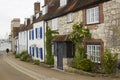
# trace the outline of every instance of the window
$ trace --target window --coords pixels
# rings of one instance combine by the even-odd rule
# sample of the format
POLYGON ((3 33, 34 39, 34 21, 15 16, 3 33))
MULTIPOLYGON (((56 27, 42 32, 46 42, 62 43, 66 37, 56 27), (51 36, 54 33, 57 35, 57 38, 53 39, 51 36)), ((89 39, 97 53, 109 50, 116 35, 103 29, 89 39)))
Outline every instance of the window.
POLYGON ((38 18, 40 13, 37 13, 36 16, 36 20, 38 18))
POLYGON ((93 62, 97 63, 101 63, 102 55, 104 47, 104 44, 102 40, 100 39, 85 39, 84 42, 84 47, 86 51, 86 55, 87 59, 89 59, 93 62))
POLYGON ((56 18, 54 19, 52 19, 52 30, 57 30, 58 26, 58 19, 56 18))
POLYGON ((32 25, 33 21, 33 16, 31 16, 30 18, 30 22, 32 25))
POLYGON ((98 6, 96 7, 91 8, 87 9, 86 10, 86 23, 89 24, 99 23, 99 7, 98 6))
POLYGON ((67 22, 72 22, 73 20, 72 13, 68 13, 70 14, 67 14, 67 22))
POLYGON ((67 5, 67 0, 60 0, 60 6, 64 6, 67 5))
POLYGON ((40 39, 42 39, 42 27, 40 27, 40 39))
POLYGON ((99 63, 101 62, 101 56, 100 52, 101 54, 100 45, 87 45, 87 58, 91 60, 92 62, 99 63))

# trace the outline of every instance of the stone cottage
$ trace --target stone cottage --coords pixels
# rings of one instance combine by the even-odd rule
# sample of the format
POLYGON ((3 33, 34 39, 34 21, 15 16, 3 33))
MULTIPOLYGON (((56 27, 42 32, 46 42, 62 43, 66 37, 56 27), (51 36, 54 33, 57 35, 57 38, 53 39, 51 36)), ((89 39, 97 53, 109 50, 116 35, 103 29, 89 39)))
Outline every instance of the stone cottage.
MULTIPOLYGON (((119 0, 82 0, 58 0, 54 1, 52 0, 48 2, 46 1, 46 6, 49 6, 47 15, 50 15, 46 18, 47 24, 47 25, 51 27, 52 30, 55 30, 59 32, 59 35, 55 38, 53 40, 55 44, 54 45, 54 50, 55 58, 54 56, 55 62, 55 67, 56 67, 60 69, 64 69, 68 67, 70 63, 74 56, 74 46, 72 46, 70 47, 70 45, 73 45, 69 39, 69 35, 72 30, 72 25, 77 22, 82 22, 83 24, 89 28, 91 35, 92 33, 92 38, 84 41, 85 51, 86 49, 87 58, 91 59, 93 62, 98 63, 100 64, 102 61, 102 55, 104 51, 105 47, 109 48, 113 50, 117 50, 119 52, 120 47, 119 40, 120 40, 119 38, 120 14, 119 16, 120 10, 119 6, 120 2, 119 0), (68 51, 71 50, 68 54, 67 50, 68 51), (68 46, 69 45, 70 48, 69 49, 68 46), (68 56, 69 55, 71 56, 68 56)), ((120 59, 120 55, 119 53, 119 57, 120 59)))

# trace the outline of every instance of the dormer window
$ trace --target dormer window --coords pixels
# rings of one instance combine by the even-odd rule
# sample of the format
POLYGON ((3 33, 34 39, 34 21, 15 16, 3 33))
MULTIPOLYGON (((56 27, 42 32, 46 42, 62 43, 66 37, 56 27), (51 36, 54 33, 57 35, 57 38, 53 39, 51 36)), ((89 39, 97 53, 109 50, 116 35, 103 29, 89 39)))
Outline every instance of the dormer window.
POLYGON ((33 22, 33 16, 31 16, 30 20, 30 24, 34 23, 33 22))
POLYGON ((44 5, 46 6, 43 6, 43 15, 45 15, 48 11, 48 5, 44 5))
POLYGON ((27 24, 27 18, 25 18, 25 22, 24 22, 26 26, 27 24))
POLYGON ((36 20, 39 16, 39 13, 36 14, 36 20))
POLYGON ((67 0, 60 0, 60 5, 61 7, 67 5, 67 0))

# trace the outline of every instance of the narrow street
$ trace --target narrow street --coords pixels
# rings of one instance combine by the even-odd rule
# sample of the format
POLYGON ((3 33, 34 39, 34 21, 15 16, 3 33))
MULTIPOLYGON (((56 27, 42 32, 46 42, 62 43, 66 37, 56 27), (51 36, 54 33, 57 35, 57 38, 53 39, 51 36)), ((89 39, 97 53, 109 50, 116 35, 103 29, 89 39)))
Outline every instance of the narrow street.
POLYGON ((18 59, 14 58, 15 57, 11 54, 7 55, 9 54, 5 55, 7 54, 0 54, 0 80, 119 80, 118 78, 102 77, 92 77, 78 74, 63 72, 65 71, 60 71, 52 69, 46 68, 39 66, 33 65, 29 63, 23 62, 18 59))
POLYGON ((3 55, 0 54, 0 80, 36 80, 34 79, 33 79, 30 77, 20 72, 14 68, 12 67, 7 63, 6 62, 4 59, 3 55))

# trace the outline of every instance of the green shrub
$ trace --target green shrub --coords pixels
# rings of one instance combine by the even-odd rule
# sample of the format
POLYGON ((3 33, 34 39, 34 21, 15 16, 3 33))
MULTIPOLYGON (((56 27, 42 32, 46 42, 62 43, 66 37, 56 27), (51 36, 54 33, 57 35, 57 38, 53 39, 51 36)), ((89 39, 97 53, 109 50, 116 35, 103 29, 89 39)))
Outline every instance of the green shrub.
POLYGON ((34 60, 33 64, 38 65, 40 64, 40 61, 38 60, 34 60))
POLYGON ((32 61, 32 56, 28 54, 28 52, 27 51, 23 51, 23 53, 22 51, 20 55, 19 53, 19 56, 21 61, 30 62, 32 61))
POLYGON ((24 55, 29 53, 27 51, 22 51, 20 54, 20 58, 23 54, 24 55))
POLYGON ((83 59, 82 61, 81 59, 79 66, 78 64, 78 69, 85 71, 89 71, 88 72, 92 71, 93 66, 93 62, 92 64, 91 60, 87 59, 83 59))
POLYGON ((72 65, 76 68, 78 68, 81 60, 83 60, 85 57, 85 52, 83 47, 79 46, 78 45, 76 52, 76 54, 73 61, 74 64, 72 65))
POLYGON ((26 60, 24 61, 28 62, 32 62, 33 60, 31 55, 27 54, 26 56, 26 60))
POLYGON ((54 56, 52 55, 46 55, 46 64, 50 65, 54 65, 54 56))
POLYGON ((106 49, 103 56, 103 62, 102 66, 105 73, 110 74, 116 71, 117 66, 118 54, 117 53, 113 53, 108 49, 106 49))

